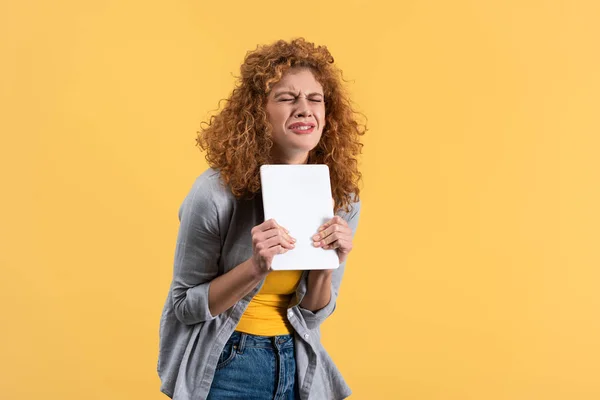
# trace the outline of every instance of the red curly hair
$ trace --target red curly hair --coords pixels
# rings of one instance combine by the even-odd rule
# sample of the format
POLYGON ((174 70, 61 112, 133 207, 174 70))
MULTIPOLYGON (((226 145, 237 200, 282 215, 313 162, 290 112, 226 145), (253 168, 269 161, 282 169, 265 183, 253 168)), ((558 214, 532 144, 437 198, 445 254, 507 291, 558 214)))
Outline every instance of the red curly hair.
POLYGON ((273 87, 290 68, 308 68, 324 89, 326 123, 322 136, 317 146, 309 152, 308 164, 328 164, 336 212, 340 209, 349 210, 350 203, 359 199, 361 174, 358 169, 358 157, 363 145, 359 139, 366 131, 366 126, 357 121, 358 114, 353 108, 348 95, 342 84, 342 72, 335 66, 333 57, 325 46, 316 46, 301 37, 290 42, 281 40, 269 45, 260 46, 246 55, 237 84, 221 111, 202 124, 196 140, 199 147, 206 152, 206 160, 210 166, 220 171, 223 182, 229 186, 233 194, 238 198, 254 196, 260 189, 260 165, 272 163, 271 154, 273 143, 271 137, 272 130, 266 110, 267 97, 273 87))

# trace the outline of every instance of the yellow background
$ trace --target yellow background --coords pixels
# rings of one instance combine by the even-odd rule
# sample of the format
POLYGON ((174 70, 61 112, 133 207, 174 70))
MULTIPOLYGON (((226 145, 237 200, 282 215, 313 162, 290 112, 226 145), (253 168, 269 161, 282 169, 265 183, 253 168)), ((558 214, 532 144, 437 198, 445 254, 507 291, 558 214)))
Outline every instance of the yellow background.
POLYGON ((195 131, 221 98, 227 97, 246 51, 261 43, 300 36, 328 46, 344 72, 358 108, 370 118, 361 165, 364 175, 362 218, 335 315, 325 324, 323 341, 359 399, 463 400, 600 399, 600 160, 599 1, 327 1, 284 2, 170 1, 3 1, 0 7, 0 188, 0 261, 1 265, 0 392, 1 399, 162 399, 156 369, 159 318, 171 278, 178 208, 196 176, 207 167, 194 143, 195 131))

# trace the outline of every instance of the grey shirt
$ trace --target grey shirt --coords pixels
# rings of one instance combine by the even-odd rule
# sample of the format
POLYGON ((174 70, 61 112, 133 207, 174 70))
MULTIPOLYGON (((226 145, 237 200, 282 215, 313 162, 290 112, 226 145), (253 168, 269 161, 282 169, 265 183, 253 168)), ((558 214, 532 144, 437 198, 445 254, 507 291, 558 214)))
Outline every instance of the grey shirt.
MULTIPOLYGON (((197 178, 179 210, 180 225, 176 244, 173 278, 160 321, 158 371, 161 382, 161 391, 175 400, 204 400, 208 395, 221 351, 236 327, 249 302, 263 285, 264 280, 247 295, 228 310, 216 316, 211 315, 208 304, 209 285, 214 278, 227 272, 251 257, 253 252, 251 234, 251 229, 265 221, 260 193, 252 199, 240 200, 235 198, 229 189, 221 181, 219 172, 214 169, 209 169, 197 178)), ((306 292, 308 270, 304 272, 288 308, 286 316, 294 329, 298 386, 301 400, 319 400, 342 399, 350 395, 350 389, 320 342, 320 325, 334 311, 339 288, 345 267, 343 262, 333 273, 330 303, 315 313, 298 306, 306 292)), ((348 222, 354 236, 359 218, 360 202, 352 203, 350 213, 342 211, 336 213, 348 222)))

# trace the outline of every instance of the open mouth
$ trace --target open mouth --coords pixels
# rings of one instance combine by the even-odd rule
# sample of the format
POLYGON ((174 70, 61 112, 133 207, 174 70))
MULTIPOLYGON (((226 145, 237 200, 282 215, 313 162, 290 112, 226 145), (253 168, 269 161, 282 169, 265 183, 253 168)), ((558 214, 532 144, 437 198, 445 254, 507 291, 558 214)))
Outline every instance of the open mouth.
POLYGON ((315 124, 307 123, 297 123, 290 125, 288 129, 289 129, 293 132, 299 134, 306 134, 311 133, 313 132, 315 128, 315 124))

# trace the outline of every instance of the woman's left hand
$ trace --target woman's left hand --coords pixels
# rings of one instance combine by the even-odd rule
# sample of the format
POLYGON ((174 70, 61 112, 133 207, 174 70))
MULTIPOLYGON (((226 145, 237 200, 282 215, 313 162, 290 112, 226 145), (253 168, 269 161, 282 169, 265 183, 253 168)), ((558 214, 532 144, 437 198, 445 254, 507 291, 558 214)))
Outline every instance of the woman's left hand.
POLYGON ((340 263, 343 263, 346 259, 353 247, 352 236, 352 232, 346 221, 339 216, 336 216, 324 224, 318 229, 318 233, 312 237, 314 247, 321 247, 324 249, 336 249, 339 257, 340 263))

